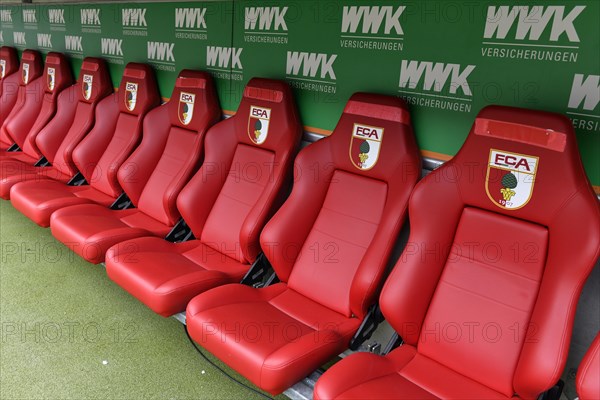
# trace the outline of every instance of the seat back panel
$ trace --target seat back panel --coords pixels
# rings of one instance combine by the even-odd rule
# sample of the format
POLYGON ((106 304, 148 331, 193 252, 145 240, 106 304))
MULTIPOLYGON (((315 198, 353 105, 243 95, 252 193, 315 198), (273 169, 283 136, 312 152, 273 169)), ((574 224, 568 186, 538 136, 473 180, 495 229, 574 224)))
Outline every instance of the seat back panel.
POLYGON ((116 197, 123 191, 117 179, 117 171, 139 142, 142 129, 142 122, 148 110, 158 105, 160 100, 154 74, 150 66, 138 63, 127 63, 118 91, 99 102, 95 114, 95 122, 93 128, 76 148, 73 155, 74 160, 80 171, 91 185, 102 192, 112 197, 116 197))
POLYGON ((514 395, 513 378, 524 341, 535 340, 535 329, 528 327, 538 293, 545 265, 548 241, 548 231, 546 227, 475 208, 466 207, 463 212, 456 233, 453 245, 424 323, 418 347, 419 352, 460 373, 508 396, 514 395), (530 335, 526 336, 529 328, 530 335))
POLYGON ((226 179, 207 219, 201 238, 202 242, 222 253, 241 262, 248 262, 244 256, 240 244, 240 236, 243 224, 272 177, 275 154, 271 151, 240 143, 237 147, 226 179))
POLYGON ((25 154, 37 159, 41 157, 39 150, 35 142, 37 135, 54 115, 56 111, 56 104, 53 104, 53 94, 49 93, 45 93, 42 103, 42 107, 39 111, 38 117, 29 131, 36 134, 29 134, 19 143, 16 138, 15 141, 21 148, 25 154))
POLYGON ((21 123, 21 127, 16 129, 10 129, 9 133, 13 139, 26 154, 36 159, 41 156, 40 152, 35 142, 37 136, 55 114, 57 106, 57 98, 62 91, 73 83, 73 79, 68 60, 64 54, 54 52, 50 52, 46 57, 45 67, 38 91, 28 95, 34 98, 26 101, 33 103, 28 113, 23 112, 19 114, 19 119, 23 119, 28 120, 26 126, 21 123), (43 90, 43 96, 38 94, 43 90))
POLYGON ((115 130, 110 142, 95 166, 92 179, 90 183, 93 187, 112 197, 117 197, 122 191, 117 179, 117 172, 119 167, 131 150, 132 144, 132 136, 136 136, 130 132, 135 132, 140 124, 139 116, 121 112, 118 117, 115 130))
POLYGON ((66 175, 74 176, 78 171, 74 166, 72 158, 72 152, 78 142, 88 131, 93 122, 94 105, 90 103, 79 101, 77 105, 73 123, 64 137, 56 153, 55 158, 51 161, 54 168, 66 175))
MULTIPOLYGON (((10 112, 2 122, 0 129, 0 142, 6 145, 11 145, 14 141, 6 127, 21 111, 26 102, 29 93, 29 98, 37 96, 32 104, 39 110, 38 104, 41 99, 42 95, 44 89, 40 80, 37 79, 43 74, 42 58, 40 53, 36 51, 27 49, 23 51, 18 73, 19 77, 16 96, 16 100, 10 112)), ((29 125, 26 130, 30 128, 33 122, 26 121, 29 125)), ((29 119, 34 119, 35 117, 29 119)))
POLYGON ((289 287, 310 298, 346 316, 350 316, 350 290, 357 270, 380 224, 388 194, 388 186, 386 182, 339 170, 334 172, 323 206, 304 244, 296 263, 302 268, 294 268, 289 279, 289 287))
POLYGON ((177 195, 196 166, 196 158, 192 155, 196 154, 200 137, 197 132, 190 131, 176 126, 171 126, 164 150, 144 188, 141 194, 138 207, 141 211, 161 222, 171 226, 180 217, 174 205, 177 195))

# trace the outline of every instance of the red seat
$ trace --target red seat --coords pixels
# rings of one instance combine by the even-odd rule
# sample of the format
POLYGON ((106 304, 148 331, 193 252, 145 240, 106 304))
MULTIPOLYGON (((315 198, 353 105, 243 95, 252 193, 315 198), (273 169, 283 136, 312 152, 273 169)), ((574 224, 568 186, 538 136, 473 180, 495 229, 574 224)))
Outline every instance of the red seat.
POLYGON ((401 99, 369 94, 355 94, 349 101, 333 134, 303 149, 295 161, 295 183, 290 197, 263 230, 259 242, 282 283, 259 289, 239 284, 230 284, 212 289, 194 298, 187 306, 187 325, 191 336, 200 344, 262 389, 274 394, 281 392, 347 348, 351 340, 377 296, 390 253, 404 219, 410 193, 420 174, 420 158, 410 124, 406 105, 401 99))
MULTIPOLYGON (((24 50, 21 57, 21 62, 18 75, 19 77, 16 98, 9 114, 3 119, 0 128, 0 149, 5 150, 11 146, 14 142, 7 131, 7 127, 11 121, 20 119, 23 126, 28 131, 34 122, 41 105, 41 100, 45 86, 40 78, 43 73, 42 57, 40 53, 34 50, 24 50), (23 118, 19 115, 23 113, 23 118)), ((12 88, 7 87, 7 95, 11 93, 12 88)))
POLYGON ((580 400, 595 400, 600 399, 600 332, 596 337, 582 361, 579 368, 576 379, 577 392, 580 400))
POLYGON ((99 204, 83 204, 62 208, 51 215, 50 224, 53 235, 85 259, 93 263, 103 262, 107 249, 120 242, 142 236, 165 236, 180 218, 176 205, 177 196, 201 163, 204 136, 209 127, 220 119, 221 113, 211 75, 198 71, 184 70, 179 75, 169 102, 150 111, 144 119, 142 141, 133 153, 120 167, 117 174, 118 181, 124 192, 137 209, 113 210, 99 204))
POLYGON ((281 189, 291 175, 292 161, 301 137, 302 127, 297 114, 290 89, 284 82, 255 78, 249 82, 237 112, 234 116, 212 127, 205 137, 205 160, 202 168, 182 191, 177 201, 178 209, 197 239, 177 244, 158 238, 141 238, 123 242, 109 249, 105 260, 108 276, 160 315, 168 316, 185 310, 187 303, 196 295, 215 286, 240 281, 256 258, 260 248, 259 235, 266 222, 280 203, 281 189), (255 126, 258 115, 269 126, 261 131, 257 142, 255 126))
POLYGON ((23 151, 0 152, 0 160, 7 158, 33 164, 42 156, 35 142, 38 134, 55 115, 58 96, 66 88, 73 84, 73 78, 67 58, 61 53, 50 52, 46 57, 43 76, 34 89, 41 92, 28 92, 26 100, 18 114, 7 123, 6 128, 7 137, 23 151))
MULTIPOLYGON (((21 75, 17 73, 19 70, 19 62, 17 52, 15 48, 6 46, 2 46, 0 49, 0 127, 10 113, 17 100, 19 83, 21 80, 21 75)), ((7 144, 0 141, 0 151, 7 149, 7 144)))
POLYGON ((76 204, 95 203, 110 206, 121 193, 122 189, 117 179, 117 170, 138 144, 141 137, 142 121, 147 112, 159 104, 160 98, 154 74, 151 68, 145 64, 129 63, 125 69, 118 92, 104 98, 97 106, 94 127, 73 151, 73 160, 77 168, 90 185, 70 186, 60 181, 48 179, 22 182, 12 187, 10 196, 13 206, 41 226, 49 226, 50 216, 57 209, 76 204))
POLYGON ((380 304, 383 315, 404 341, 403 345, 384 356, 353 354, 335 365, 318 380, 314 393, 316 399, 352 399, 364 397, 387 399, 446 398, 468 399, 519 398, 534 399, 557 383, 565 365, 575 312, 580 291, 600 252, 600 207, 583 169, 570 119, 561 115, 508 107, 490 106, 480 112, 463 147, 453 159, 434 171, 417 185, 410 199, 411 232, 408 244, 382 290, 380 304))
POLYGON ((97 103, 113 91, 112 83, 104 60, 95 58, 87 58, 83 61, 78 82, 64 90, 58 96, 56 114, 42 129, 37 135, 35 142, 39 151, 50 165, 37 167, 32 162, 25 162, 9 158, 0 160, 0 198, 9 199, 10 188, 17 183, 28 180, 53 179, 66 182, 78 173, 77 169, 73 160, 73 150, 85 136, 94 124, 94 114, 97 103))

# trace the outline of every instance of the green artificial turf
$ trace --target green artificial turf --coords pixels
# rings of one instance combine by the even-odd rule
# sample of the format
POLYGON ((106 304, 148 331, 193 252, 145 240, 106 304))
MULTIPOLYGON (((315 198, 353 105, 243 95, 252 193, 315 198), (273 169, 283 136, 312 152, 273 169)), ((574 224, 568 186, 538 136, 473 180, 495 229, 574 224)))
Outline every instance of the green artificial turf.
MULTIPOLYGON (((0 200, 0 399, 251 399, 260 397, 230 381, 200 357, 190 344, 180 323, 172 318, 166 319, 155 314, 110 280, 102 266, 89 264, 77 256, 52 237, 49 229, 39 227, 15 210, 8 201, 0 200)), ((225 366, 232 375, 239 376, 225 366)))

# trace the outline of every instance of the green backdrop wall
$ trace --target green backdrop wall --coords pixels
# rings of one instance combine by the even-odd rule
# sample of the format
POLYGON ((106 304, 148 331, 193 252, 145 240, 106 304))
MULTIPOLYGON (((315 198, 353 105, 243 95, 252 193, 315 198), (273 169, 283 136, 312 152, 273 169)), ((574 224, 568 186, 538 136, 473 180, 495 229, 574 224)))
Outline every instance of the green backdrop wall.
POLYGON ((244 85, 253 75, 286 79, 294 88, 304 124, 308 131, 327 134, 333 129, 348 97, 355 91, 371 91, 401 96, 409 101, 419 144, 425 155, 446 160, 459 149, 478 111, 487 104, 504 104, 564 113, 571 118, 577 133, 582 157, 591 182, 600 190, 600 4, 595 0, 566 1, 492 1, 304 0, 298 1, 223 0, 196 2, 92 3, 0 6, 0 43, 21 49, 36 48, 45 53, 51 50, 62 51, 70 55, 77 71, 84 56, 99 56, 109 59, 113 79, 116 87, 125 64, 130 61, 150 62, 157 70, 162 97, 168 98, 177 73, 182 68, 208 69, 215 76, 222 106, 228 113, 237 108, 244 85))

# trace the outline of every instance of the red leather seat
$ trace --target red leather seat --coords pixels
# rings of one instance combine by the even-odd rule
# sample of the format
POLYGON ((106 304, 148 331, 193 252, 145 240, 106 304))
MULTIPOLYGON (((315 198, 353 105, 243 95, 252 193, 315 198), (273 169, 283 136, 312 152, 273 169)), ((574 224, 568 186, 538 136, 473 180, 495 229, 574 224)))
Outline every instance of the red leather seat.
POLYGON ((333 134, 303 149, 295 161, 295 183, 290 197, 263 230, 259 242, 282 283, 259 289, 239 284, 230 284, 212 289, 194 298, 187 306, 187 325, 192 338, 262 389, 274 394, 281 392, 347 348, 351 340, 377 296, 391 250, 405 217, 409 195, 421 172, 419 154, 412 131, 406 106, 402 99, 369 94, 355 94, 349 101, 333 134))
POLYGON ((65 89, 73 84, 73 78, 67 58, 61 53, 50 52, 46 57, 43 75, 35 88, 36 92, 28 92, 26 100, 19 113, 6 124, 6 132, 11 141, 17 145, 22 151, 0 152, 0 160, 8 158, 21 161, 32 165, 42 156, 35 142, 37 136, 40 132, 54 116, 56 112, 58 95, 65 89))
POLYGON ((576 306, 581 289, 600 252, 600 207, 583 169, 570 119, 561 115, 508 107, 490 106, 480 112, 464 145, 455 157, 421 181, 414 190, 410 202, 411 231, 408 244, 382 290, 380 304, 383 315, 404 341, 403 345, 384 356, 369 354, 353 354, 332 367, 318 380, 314 393, 316 399, 353 399, 365 397, 387 399, 423 399, 430 398, 477 399, 536 398, 558 382, 566 361, 576 306))
POLYGON ((125 68, 118 92, 104 98, 97 106, 94 127, 73 151, 73 162, 90 185, 70 186, 61 181, 47 179, 22 182, 12 187, 10 196, 13 206, 41 226, 49 226, 50 216, 57 209, 76 204, 97 203, 109 207, 121 193, 122 189, 117 179, 117 170, 138 144, 141 137, 142 121, 147 112, 161 102, 153 71, 147 64, 129 63, 125 68))
MULTIPOLYGON (((17 73, 19 70, 19 62, 17 52, 15 48, 6 46, 2 46, 0 49, 0 127, 10 113, 17 100, 19 83, 21 80, 21 75, 17 73)), ((7 144, 0 141, 0 151, 7 148, 7 144)))
POLYGON ((595 400, 600 399, 600 332, 596 337, 582 361, 578 370, 576 380, 577 391, 580 400, 595 400))
MULTIPOLYGON (((8 124, 15 119, 20 119, 24 120, 22 123, 24 127, 28 125, 27 132, 33 123, 41 105, 41 100, 45 86, 40 78, 43 73, 42 57, 39 52, 32 50, 24 50, 21 57, 21 63, 19 69, 19 78, 16 98, 9 114, 3 119, 0 128, 0 149, 4 150, 11 146, 14 142, 9 135, 7 129, 8 124), (22 118, 20 115, 23 110, 26 117, 22 118)), ((7 88, 9 93, 11 88, 7 88)))
POLYGON ((91 263, 102 263, 109 247, 126 240, 145 236, 165 236, 181 216, 175 204, 178 194, 197 169, 201 160, 204 136, 209 127, 220 119, 221 113, 211 75, 198 71, 184 70, 179 75, 169 102, 150 111, 144 119, 142 142, 120 168, 117 175, 118 181, 124 192, 137 208, 120 210, 113 210, 98 204, 88 204, 76 205, 60 209, 52 214, 50 224, 53 235, 91 263))
POLYGON ((166 317, 185 310, 187 303, 196 295, 215 286, 240 281, 256 258, 260 249, 259 238, 260 232, 279 204, 282 186, 291 178, 292 161, 300 141, 302 130, 289 86, 282 82, 255 78, 248 83, 236 115, 210 128, 205 139, 205 160, 203 166, 182 191, 177 200, 178 209, 197 239, 176 244, 154 237, 135 239, 118 244, 107 251, 106 267, 109 277, 157 313, 166 317), (254 127, 256 116, 268 117, 268 130, 259 132, 262 136, 257 143, 254 127))
POLYGON ((12 159, 0 159, 0 198, 9 199, 10 188, 18 182, 48 178, 66 182, 78 172, 72 157, 74 149, 93 126, 95 110, 97 103, 113 91, 112 83, 104 60, 95 58, 87 58, 83 61, 78 82, 58 94, 56 114, 37 135, 35 142, 39 151, 51 165, 38 167, 31 163, 12 159))

